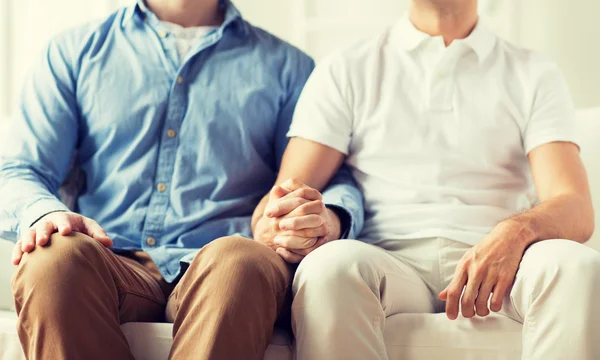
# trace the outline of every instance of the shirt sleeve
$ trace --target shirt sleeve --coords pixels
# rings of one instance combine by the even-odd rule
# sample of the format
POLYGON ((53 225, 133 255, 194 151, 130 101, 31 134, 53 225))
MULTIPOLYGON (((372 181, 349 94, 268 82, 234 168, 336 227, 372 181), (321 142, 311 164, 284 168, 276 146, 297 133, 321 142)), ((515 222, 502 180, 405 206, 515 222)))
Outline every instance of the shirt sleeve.
POLYGON ((550 69, 546 70, 541 76, 536 87, 533 102, 531 114, 524 132, 523 141, 524 148, 527 154, 536 148, 542 145, 553 142, 571 142, 577 145, 575 123, 575 108, 572 100, 565 80, 562 74, 555 64, 550 69))
MULTIPOLYGON (((330 147, 347 155, 352 131, 352 111, 348 104, 350 102, 348 89, 345 84, 339 64, 339 58, 334 56, 320 64, 315 70, 307 82, 297 104, 292 124, 287 137, 298 137, 310 140, 330 147)), ((349 238, 356 239, 363 228, 364 220, 364 213, 363 196, 356 183, 349 168, 345 164, 334 177, 323 192, 323 201, 330 208, 334 209, 337 215, 341 215, 342 231, 342 238, 349 238)))
POLYGON ((293 74, 288 81, 289 85, 288 94, 284 104, 281 107, 277 121, 274 141, 276 162, 277 170, 279 170, 283 155, 289 141, 286 134, 289 130, 298 101, 306 82, 314 68, 314 61, 309 57, 305 55, 300 57, 296 57, 296 61, 289 61, 284 72, 289 74, 293 74))
MULTIPOLYGON (((347 167, 343 166, 330 182, 323 192, 323 201, 327 207, 335 209, 336 213, 346 215, 345 219, 340 219, 342 223, 347 225, 347 228, 342 229, 342 237, 355 239, 362 229, 364 221, 363 196, 358 188, 350 171, 347 167)), ((307 97, 305 94, 309 85, 314 77, 314 73, 306 83, 306 78, 310 72, 308 72, 305 78, 297 82, 290 99, 282 110, 278 123, 276 143, 277 164, 279 165, 288 142, 286 135, 286 131, 289 137, 293 136, 294 130, 290 130, 290 125, 293 114, 294 123, 298 123, 298 111, 301 103, 309 105, 311 96, 307 97)), ((328 134, 326 127, 322 127, 322 133, 328 134)), ((306 137, 310 140, 317 141, 317 138, 306 137)), ((310 110, 316 115, 318 109, 310 110)), ((310 128, 311 124, 307 124, 305 128, 310 128)), ((311 116, 307 114, 301 117, 307 116, 311 116)), ((317 134, 317 130, 312 134, 317 134)), ((310 130, 306 133, 311 134, 310 130)))
POLYGON ((69 210, 57 197, 58 189, 65 176, 77 142, 78 130, 78 109, 75 94, 75 79, 67 57, 54 40, 47 48, 41 60, 35 66, 25 82, 19 106, 0 150, 0 217, 1 232, 15 234, 9 238, 15 239, 46 213, 69 210))
POLYGON ((330 147, 347 155, 349 150, 353 124, 353 113, 351 107, 351 93, 347 76, 344 76, 344 67, 340 56, 332 56, 317 67, 309 79, 298 102, 291 127, 288 133, 288 137, 298 137, 310 140, 330 147))

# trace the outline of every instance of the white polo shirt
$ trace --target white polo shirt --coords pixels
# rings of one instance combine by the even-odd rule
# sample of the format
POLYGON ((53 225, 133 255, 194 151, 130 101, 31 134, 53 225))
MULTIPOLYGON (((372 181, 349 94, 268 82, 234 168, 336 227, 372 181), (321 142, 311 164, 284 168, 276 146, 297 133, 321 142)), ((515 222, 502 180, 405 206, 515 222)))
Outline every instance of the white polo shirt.
POLYGON ((384 239, 414 239, 432 237, 443 237, 475 245, 500 221, 532 207, 536 201, 527 154, 537 146, 556 141, 574 142, 574 108, 563 77, 555 64, 528 50, 521 49, 495 36, 480 21, 468 38, 455 41, 447 48, 441 37, 431 37, 417 30, 405 15, 399 22, 375 38, 334 54, 318 65, 300 97, 288 136, 305 138, 331 147, 347 155, 347 160, 365 197, 366 220, 361 239, 372 242, 384 239))

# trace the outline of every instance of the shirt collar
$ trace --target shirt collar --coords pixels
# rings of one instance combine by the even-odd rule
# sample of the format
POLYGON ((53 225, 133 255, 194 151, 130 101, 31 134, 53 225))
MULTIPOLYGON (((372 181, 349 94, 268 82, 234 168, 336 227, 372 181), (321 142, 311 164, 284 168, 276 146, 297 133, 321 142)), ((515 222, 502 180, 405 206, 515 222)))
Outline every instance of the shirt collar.
POLYGON ((472 31, 467 38, 463 39, 457 40, 457 42, 462 43, 466 45, 472 49, 477 55, 480 63, 483 63, 491 53, 495 46, 496 42, 496 36, 485 26, 484 22, 480 17, 477 23, 472 31))
MULTIPOLYGON (((490 31, 486 27, 481 18, 479 18, 477 24, 467 38, 456 40, 455 43, 461 43, 472 49, 478 57, 480 63, 484 62, 490 54, 494 47, 496 42, 496 36, 490 31)), ((433 37, 417 29, 409 18, 407 12, 396 25, 392 31, 397 43, 405 50, 409 52, 416 49, 427 40, 433 37)))
MULTIPOLYGON (((230 0, 219 0, 220 7, 225 10, 225 18, 223 23, 220 27, 221 31, 227 27, 232 26, 239 30, 243 35, 247 35, 249 32, 249 27, 239 11, 230 0)), ((139 16, 142 20, 148 13, 152 14, 150 9, 147 8, 143 0, 138 0, 133 4, 129 6, 125 9, 122 24, 125 27, 135 16, 139 16)))

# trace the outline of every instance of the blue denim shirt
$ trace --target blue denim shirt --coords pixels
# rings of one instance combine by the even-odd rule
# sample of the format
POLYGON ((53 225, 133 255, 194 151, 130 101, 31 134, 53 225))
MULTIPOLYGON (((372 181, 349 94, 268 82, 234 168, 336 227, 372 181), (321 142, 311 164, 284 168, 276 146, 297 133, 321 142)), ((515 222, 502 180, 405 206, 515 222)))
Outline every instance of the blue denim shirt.
MULTIPOLYGON (((152 257, 168 282, 174 280, 180 272, 180 262, 189 262, 200 248, 214 239, 237 233, 251 238, 250 216, 260 199, 273 185, 287 140, 286 135, 298 97, 315 64, 307 55, 264 31, 245 22, 233 4, 223 1, 226 15, 223 25, 203 38, 183 61, 179 60, 176 42, 154 14, 138 3, 119 10, 103 21, 65 32, 52 40, 24 85, 20 106, 3 144, 0 159, 0 234, 15 241, 20 232, 49 212, 69 209, 57 199, 58 188, 65 178, 72 155, 77 152, 76 162, 86 175, 86 184, 74 210, 97 221, 114 241, 114 250, 144 249, 152 257)), ((349 172, 343 169, 324 193, 325 203, 344 209, 351 219, 349 238, 358 235, 363 223, 362 197, 349 172)))

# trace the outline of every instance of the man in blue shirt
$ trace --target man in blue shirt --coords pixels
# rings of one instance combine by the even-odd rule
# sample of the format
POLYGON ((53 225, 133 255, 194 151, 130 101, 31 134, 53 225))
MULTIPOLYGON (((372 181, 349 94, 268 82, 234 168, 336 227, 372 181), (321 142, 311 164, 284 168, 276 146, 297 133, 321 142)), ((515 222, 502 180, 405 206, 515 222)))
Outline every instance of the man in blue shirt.
POLYGON ((251 215, 262 196, 273 187, 287 140, 286 135, 299 94, 314 65, 309 57, 275 37, 245 22, 231 2, 214 0, 146 0, 120 10, 100 22, 68 31, 53 39, 25 83, 21 103, 0 155, 0 231, 16 240, 12 261, 19 267, 13 283, 20 338, 28 359, 133 359, 119 324, 132 321, 162 321, 165 317, 174 323, 174 342, 170 358, 231 359, 262 359, 273 325, 283 308, 293 272, 284 260, 299 262, 272 240, 277 236, 303 237, 309 241, 357 235, 362 225, 362 198, 348 172, 340 172, 322 195, 291 182, 270 192, 275 207, 264 217, 255 218, 262 233, 252 242, 251 215), (57 195, 75 153, 75 165, 83 171, 86 181, 73 210, 60 202, 57 195))

